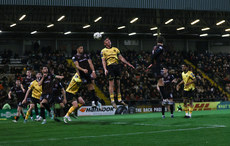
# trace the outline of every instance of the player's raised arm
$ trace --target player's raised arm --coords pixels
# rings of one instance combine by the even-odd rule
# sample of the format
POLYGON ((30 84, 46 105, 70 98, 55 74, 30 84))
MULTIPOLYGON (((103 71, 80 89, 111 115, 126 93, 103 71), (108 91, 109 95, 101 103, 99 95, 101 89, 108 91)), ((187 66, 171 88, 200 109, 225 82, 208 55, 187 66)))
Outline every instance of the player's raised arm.
POLYGON ((43 74, 42 78, 41 79, 38 83, 39 87, 40 85, 41 87, 44 80, 47 75, 48 74, 43 74))
POLYGON ((59 79, 63 79, 65 77, 60 75, 55 75, 55 78, 59 79))
POLYGON ((121 54, 118 56, 119 60, 120 60, 124 63, 131 67, 131 68, 135 69, 136 68, 127 61, 126 60, 121 54))

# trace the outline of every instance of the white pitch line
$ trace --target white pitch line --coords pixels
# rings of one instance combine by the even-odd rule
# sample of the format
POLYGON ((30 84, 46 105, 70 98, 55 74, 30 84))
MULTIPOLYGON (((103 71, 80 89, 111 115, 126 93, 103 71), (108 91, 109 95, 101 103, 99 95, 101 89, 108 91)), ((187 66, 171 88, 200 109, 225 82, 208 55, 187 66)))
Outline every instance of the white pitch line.
POLYGON ((224 125, 212 125, 214 126, 204 127, 189 128, 183 129, 173 129, 157 131, 141 132, 128 133, 120 134, 112 134, 104 135, 88 136, 80 136, 74 137, 58 138, 50 138, 46 139, 30 140, 21 140, 11 141, 13 140, 9 141, 1 141, 0 144, 18 143, 35 142, 50 141, 67 140, 77 139, 86 138, 86 139, 89 138, 98 138, 105 137, 122 136, 137 135, 148 134, 161 133, 170 132, 187 131, 198 130, 202 129, 219 128, 223 128, 227 126, 224 125))

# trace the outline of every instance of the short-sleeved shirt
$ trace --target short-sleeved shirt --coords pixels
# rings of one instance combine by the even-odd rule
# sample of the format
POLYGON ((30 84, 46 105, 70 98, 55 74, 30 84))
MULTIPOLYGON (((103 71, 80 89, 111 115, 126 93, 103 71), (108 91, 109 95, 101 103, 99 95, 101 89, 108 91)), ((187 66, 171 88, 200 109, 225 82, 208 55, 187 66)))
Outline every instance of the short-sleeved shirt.
POLYGON ((170 74, 166 75, 168 76, 163 76, 164 86, 166 90, 170 91, 171 89, 171 83, 174 79, 174 76, 170 74))
POLYGON ((57 97, 61 95, 62 93, 61 92, 64 87, 63 87, 62 83, 57 80, 54 82, 53 89, 53 96, 57 97))
POLYGON ((49 73, 47 76, 48 77, 45 77, 42 83, 42 94, 52 94, 53 90, 53 80, 55 77, 55 75, 49 73))
POLYGON ((118 48, 114 47, 110 48, 111 49, 106 48, 102 49, 101 54, 101 58, 106 60, 107 67, 108 66, 112 64, 118 64, 119 62, 118 56, 120 55, 120 52, 118 48))
POLYGON ((28 86, 29 87, 31 82, 34 81, 34 78, 30 77, 32 78, 26 78, 28 77, 24 78, 23 82, 22 83, 26 91, 28 90, 28 86))
POLYGON ((13 86, 10 90, 10 91, 15 93, 16 95, 17 100, 22 101, 24 98, 25 97, 25 93, 23 91, 20 86, 15 86, 17 85, 13 86))
POLYGON ((72 94, 76 95, 76 94, 81 86, 82 81, 79 75, 78 74, 77 72, 72 78, 71 81, 66 90, 66 92, 72 93, 72 94))
POLYGON ((190 82, 193 82, 191 81, 195 79, 195 75, 190 71, 186 72, 188 73, 182 72, 182 78, 184 82, 184 91, 188 91, 196 89, 195 88, 195 84, 193 83, 187 86, 185 85, 190 82))
POLYGON ((33 80, 35 81, 31 82, 30 86, 27 88, 32 90, 32 96, 33 98, 40 99, 42 92, 42 86, 39 86, 38 81, 37 80, 33 80))
POLYGON ((90 66, 88 62, 89 59, 91 59, 90 54, 84 54, 86 53, 82 54, 76 54, 76 55, 72 57, 73 62, 79 61, 78 62, 80 67, 85 68, 83 69, 91 70, 90 67, 90 66))

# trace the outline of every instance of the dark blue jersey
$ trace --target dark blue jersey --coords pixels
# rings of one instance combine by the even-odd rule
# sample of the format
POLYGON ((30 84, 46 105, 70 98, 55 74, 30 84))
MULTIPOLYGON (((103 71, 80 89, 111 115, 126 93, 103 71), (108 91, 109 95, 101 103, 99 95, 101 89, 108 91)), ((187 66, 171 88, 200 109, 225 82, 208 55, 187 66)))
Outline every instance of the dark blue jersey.
POLYGON ((73 62, 79 61, 78 62, 80 67, 88 70, 92 70, 90 68, 90 66, 88 62, 89 59, 91 59, 90 54, 84 54, 86 53, 82 54, 76 54, 76 55, 72 57, 73 62))
POLYGON ((63 85, 62 84, 62 83, 57 80, 55 80, 53 86, 53 96, 54 96, 56 97, 61 96, 62 92, 61 93, 62 89, 64 89, 63 85))
POLYGON ((152 57, 151 55, 152 64, 156 64, 156 66, 161 66, 162 62, 163 56, 164 47, 161 45, 157 45, 156 47, 155 45, 152 51, 152 57))

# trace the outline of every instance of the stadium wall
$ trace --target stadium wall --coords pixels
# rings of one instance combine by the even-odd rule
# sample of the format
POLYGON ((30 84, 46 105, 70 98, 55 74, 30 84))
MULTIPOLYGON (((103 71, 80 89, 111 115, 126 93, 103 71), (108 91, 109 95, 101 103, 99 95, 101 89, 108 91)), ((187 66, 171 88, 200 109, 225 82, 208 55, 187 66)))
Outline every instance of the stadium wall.
POLYGON ((137 8, 156 9, 163 9, 184 10, 191 10, 212 11, 230 11, 230 1, 228 0, 124 0, 73 0, 0 0, 0 5, 23 5, 54 6, 67 6, 88 7, 104 7, 133 8, 137 8))
POLYGON ((230 55, 230 46, 212 46, 210 49, 211 52, 216 53, 229 53, 230 55))
MULTIPOLYGON (((38 42, 40 48, 47 47, 51 48, 54 50, 66 50, 66 57, 71 57, 72 53, 72 50, 74 50, 76 46, 80 44, 84 46, 86 50, 92 51, 96 51, 100 50, 105 47, 104 46, 102 41, 100 41, 92 39, 82 39, 78 38, 74 39, 66 39, 62 38, 58 39, 44 38, 31 39, 26 38, 22 39, 0 39, 0 53, 2 53, 6 48, 6 50, 10 50, 14 53, 21 55, 23 55, 24 54, 26 50, 33 50, 35 42, 38 42)), ((202 44, 213 44, 212 41, 190 40, 182 40, 176 39, 178 40, 167 40, 167 44, 169 48, 177 51, 196 51, 196 50, 200 51, 201 49, 210 51, 211 52, 216 53, 221 52, 226 53, 230 53, 230 45, 223 43, 224 45, 219 46, 215 45, 210 45, 210 47, 203 48, 202 44)), ((155 45, 155 40, 154 38, 152 39, 123 39, 115 40, 117 39, 112 39, 112 45, 118 47, 121 51, 124 50, 130 50, 141 51, 139 50, 151 51, 153 46, 155 45)))

